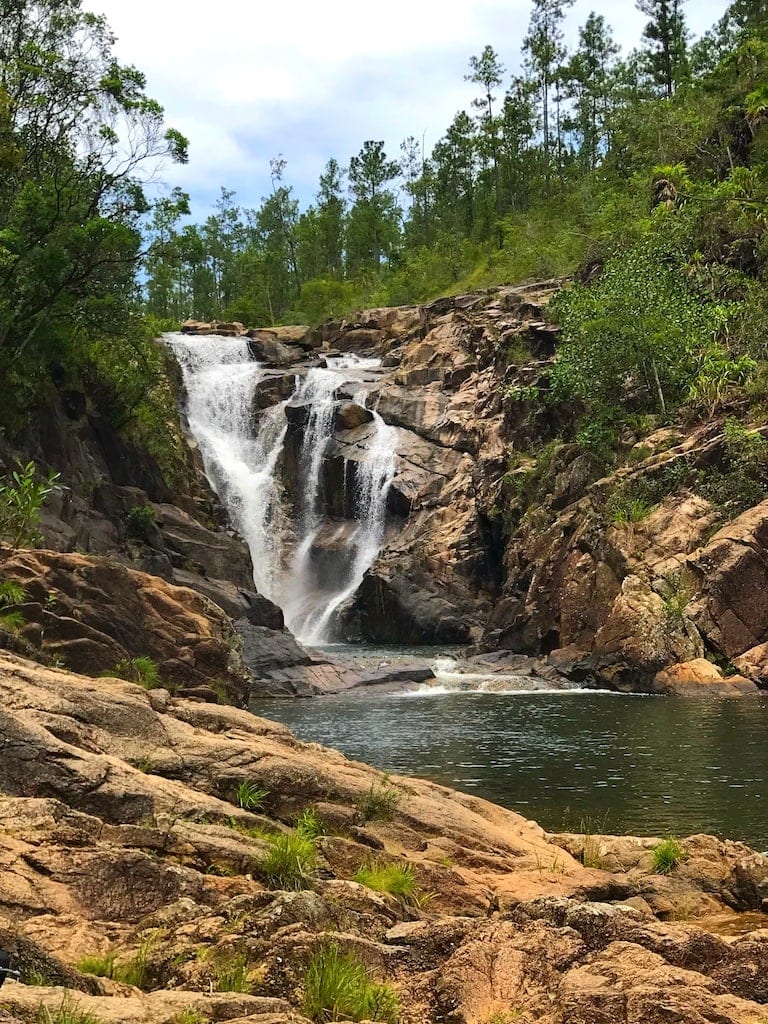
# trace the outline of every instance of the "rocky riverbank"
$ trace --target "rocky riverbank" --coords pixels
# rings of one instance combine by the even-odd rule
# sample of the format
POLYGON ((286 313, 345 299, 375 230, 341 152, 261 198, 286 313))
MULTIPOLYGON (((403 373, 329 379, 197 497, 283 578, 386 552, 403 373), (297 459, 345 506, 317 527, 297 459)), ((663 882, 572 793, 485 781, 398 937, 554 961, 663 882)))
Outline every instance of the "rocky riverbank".
POLYGON ((658 839, 549 834, 519 815, 427 782, 386 775, 316 746, 298 743, 284 728, 241 711, 188 700, 115 679, 78 676, 2 653, 0 660, 0 947, 11 950, 23 977, 0 990, 5 1020, 32 1024, 46 1006, 55 1020, 66 988, 67 1004, 97 1021, 150 1024, 231 1020, 276 1024, 305 1020, 308 967, 317 951, 334 945, 363 963, 370 976, 396 994, 402 1024, 521 1021, 525 1024, 635 1024, 652 1021, 758 1024, 768 1016, 768 858, 739 844, 696 835, 660 855, 658 839), (275 867, 274 850, 307 835, 299 872, 275 867), (368 869, 394 866, 411 881, 395 895, 368 869))

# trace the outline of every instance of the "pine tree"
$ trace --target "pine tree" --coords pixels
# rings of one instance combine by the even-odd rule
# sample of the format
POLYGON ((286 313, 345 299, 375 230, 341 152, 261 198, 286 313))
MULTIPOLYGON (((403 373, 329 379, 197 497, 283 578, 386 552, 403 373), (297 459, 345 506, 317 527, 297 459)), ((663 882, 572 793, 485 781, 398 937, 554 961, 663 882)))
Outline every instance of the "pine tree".
POLYGON ((649 18, 643 33, 646 44, 644 54, 647 71, 651 81, 667 98, 671 98, 678 84, 687 76, 688 33, 682 8, 685 0, 636 0, 637 9, 649 18))
POLYGON ((566 54, 563 42, 562 24, 566 10, 573 5, 574 0, 535 0, 528 33, 523 42, 524 52, 527 56, 528 67, 533 78, 538 82, 540 101, 542 109, 545 183, 547 197, 551 196, 551 146, 550 123, 550 94, 558 69, 566 54))

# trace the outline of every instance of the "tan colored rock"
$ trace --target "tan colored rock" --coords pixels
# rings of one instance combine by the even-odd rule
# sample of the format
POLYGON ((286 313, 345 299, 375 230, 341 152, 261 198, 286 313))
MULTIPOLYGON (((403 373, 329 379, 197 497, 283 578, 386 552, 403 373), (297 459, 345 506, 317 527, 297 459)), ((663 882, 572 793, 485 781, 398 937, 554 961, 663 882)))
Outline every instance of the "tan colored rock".
POLYGON ((757 687, 752 681, 742 676, 724 677, 718 668, 703 657, 691 661, 671 665, 656 674, 653 687, 659 692, 686 696, 716 693, 723 696, 735 696, 758 693, 757 687))
POLYGON ((118 663, 149 656, 157 665, 161 682, 182 688, 222 686, 233 701, 243 701, 248 689, 248 681, 238 654, 236 637, 231 622, 218 606, 198 592, 170 584, 158 577, 135 571, 110 558, 44 551, 7 552, 2 562, 4 577, 20 581, 29 595, 23 611, 27 622, 41 625, 40 648, 44 656, 56 659, 75 670, 95 675, 112 672, 118 663))

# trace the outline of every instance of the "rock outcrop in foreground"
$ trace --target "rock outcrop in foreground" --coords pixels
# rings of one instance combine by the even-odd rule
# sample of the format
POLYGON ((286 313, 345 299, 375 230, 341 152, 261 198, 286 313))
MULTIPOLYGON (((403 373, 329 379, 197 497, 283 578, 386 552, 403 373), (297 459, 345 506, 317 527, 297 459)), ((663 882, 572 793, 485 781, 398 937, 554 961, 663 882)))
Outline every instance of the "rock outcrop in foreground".
POLYGON ((284 728, 237 710, 178 698, 121 681, 77 676, 0 652, 0 947, 13 951, 23 982, 7 982, 0 993, 0 1021, 54 1020, 64 998, 92 1021, 128 1024, 185 1024, 224 1020, 265 1024, 303 1021, 306 969, 314 953, 332 942, 355 956, 398 993, 402 1023, 650 1024, 758 1024, 768 1018, 768 929, 768 889, 768 859, 739 844, 697 835, 682 842, 682 855, 667 876, 653 873, 654 840, 549 834, 516 814, 424 781, 387 776, 333 752, 297 742, 284 728), (264 859, 294 832, 301 814, 312 820, 316 861, 305 860, 303 874, 282 874, 264 859), (352 880, 360 867, 392 863, 408 869, 415 881, 399 899, 352 880), (107 977, 94 976, 94 957, 107 977))

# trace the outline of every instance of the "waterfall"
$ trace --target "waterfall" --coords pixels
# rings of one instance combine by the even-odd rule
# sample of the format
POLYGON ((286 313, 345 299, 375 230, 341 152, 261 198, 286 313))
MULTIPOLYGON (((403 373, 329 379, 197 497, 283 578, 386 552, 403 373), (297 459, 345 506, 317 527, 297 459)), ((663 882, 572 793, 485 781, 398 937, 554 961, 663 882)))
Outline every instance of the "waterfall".
MULTIPOLYGON (((379 360, 353 356, 328 357, 325 368, 311 368, 298 380, 291 397, 264 412, 254 433, 253 410, 256 385, 265 378, 265 368, 251 360, 247 339, 172 334, 165 336, 181 367, 186 388, 188 425, 199 446, 207 476, 229 512, 234 525, 250 546, 256 589, 283 607, 287 624, 301 641, 311 644, 326 642, 332 637, 334 614, 356 591, 381 548, 385 533, 387 494, 394 476, 397 432, 373 410, 369 433, 361 440, 365 457, 354 462, 354 521, 327 521, 322 501, 323 461, 333 437, 338 388, 381 365, 379 360), (307 406, 299 460, 301 490, 294 498, 295 513, 293 554, 287 558, 283 543, 280 465, 288 429, 286 406, 307 406), (334 557, 331 571, 317 553, 323 543, 334 557)), ((364 387, 353 393, 356 404, 366 406, 367 395, 364 387)))

